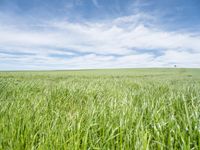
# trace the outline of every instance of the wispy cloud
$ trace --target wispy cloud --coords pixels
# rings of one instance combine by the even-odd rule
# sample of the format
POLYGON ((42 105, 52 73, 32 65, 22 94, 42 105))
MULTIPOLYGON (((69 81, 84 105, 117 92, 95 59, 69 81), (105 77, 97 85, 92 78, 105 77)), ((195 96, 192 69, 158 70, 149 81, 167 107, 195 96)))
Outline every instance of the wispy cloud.
POLYGON ((92 0, 93 4, 98 8, 100 7, 98 0, 92 0))
MULTIPOLYGON (((115 17, 113 19, 102 21, 91 21, 87 20, 78 22, 65 19, 53 19, 31 24, 24 23, 6 24, 2 21, 0 21, 0 69, 23 69, 20 67, 23 63, 24 69, 70 69, 87 68, 138 67, 169 67, 175 64, 181 67, 200 67, 199 57, 200 57, 200 32, 178 31, 172 31, 161 28, 154 23, 158 21, 156 17, 143 12, 139 12, 130 15, 115 17)), ((93 3, 96 7, 100 6, 97 0, 93 0, 93 3)), ((7 18, 0 17, 4 20, 7 18)))

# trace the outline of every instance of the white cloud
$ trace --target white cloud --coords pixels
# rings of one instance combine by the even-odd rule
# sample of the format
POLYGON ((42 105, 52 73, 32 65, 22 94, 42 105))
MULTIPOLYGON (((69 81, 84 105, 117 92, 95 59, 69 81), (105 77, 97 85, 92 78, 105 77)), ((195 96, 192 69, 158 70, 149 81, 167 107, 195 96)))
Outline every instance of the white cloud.
POLYGON ((200 52, 198 53, 192 53, 183 51, 169 50, 167 51, 166 51, 164 55, 159 57, 156 59, 154 60, 157 62, 162 62, 164 66, 165 65, 169 65, 167 64, 175 65, 175 64, 179 67, 200 67, 200 52))
MULTIPOLYGON (((137 67, 170 66, 174 63, 184 67, 200 67, 199 56, 200 58, 200 38, 199 34, 193 35, 195 33, 181 32, 174 32, 164 31, 155 27, 154 28, 146 26, 142 23, 146 20, 150 19, 154 19, 144 14, 139 14, 137 15, 127 16, 115 19, 109 22, 101 23, 86 22, 84 23, 75 23, 64 21, 57 21, 51 22, 41 25, 40 30, 29 28, 23 29, 20 25, 12 26, 4 26, 0 23, 0 52, 5 51, 13 54, 13 55, 5 54, 0 54, 0 62, 16 61, 17 62, 31 65, 33 68, 34 64, 42 63, 47 69, 52 67, 56 70, 56 67, 71 68, 95 68, 118 67, 137 67), (36 55, 21 56, 13 57, 14 54, 19 52, 32 53, 36 55), (51 54, 68 55, 73 57, 53 58, 49 56, 51 54), (157 53, 161 53, 163 54, 158 56, 157 53)), ((3 65, 0 65, 0 69, 5 68, 3 65)))
POLYGON ((127 25, 127 24, 131 27, 133 27, 137 25, 142 23, 146 23, 151 22, 151 23, 156 21, 156 18, 150 15, 143 13, 138 13, 133 15, 127 16, 119 17, 113 20, 113 23, 119 25, 127 25))

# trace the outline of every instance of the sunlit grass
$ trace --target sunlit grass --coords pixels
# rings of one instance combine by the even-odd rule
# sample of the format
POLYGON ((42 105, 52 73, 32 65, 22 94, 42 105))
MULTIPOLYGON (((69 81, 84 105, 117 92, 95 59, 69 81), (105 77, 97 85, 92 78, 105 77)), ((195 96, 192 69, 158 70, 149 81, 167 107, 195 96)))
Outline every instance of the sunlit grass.
POLYGON ((200 149, 200 70, 195 69, 123 69, 121 70, 102 70, 80 71, 35 72, 0 72, 0 149, 67 149, 71 150, 76 149, 177 149, 200 149))

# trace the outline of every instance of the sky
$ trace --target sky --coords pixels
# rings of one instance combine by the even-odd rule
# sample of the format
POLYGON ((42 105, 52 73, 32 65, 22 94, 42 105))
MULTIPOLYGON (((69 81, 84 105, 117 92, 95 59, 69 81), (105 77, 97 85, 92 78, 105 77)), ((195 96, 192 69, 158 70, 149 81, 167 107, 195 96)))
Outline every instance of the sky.
POLYGON ((161 67, 172 67, 177 64, 177 67, 200 68, 200 0, 0 0, 0 70, 52 70, 75 69, 119 68, 138 68, 161 67))

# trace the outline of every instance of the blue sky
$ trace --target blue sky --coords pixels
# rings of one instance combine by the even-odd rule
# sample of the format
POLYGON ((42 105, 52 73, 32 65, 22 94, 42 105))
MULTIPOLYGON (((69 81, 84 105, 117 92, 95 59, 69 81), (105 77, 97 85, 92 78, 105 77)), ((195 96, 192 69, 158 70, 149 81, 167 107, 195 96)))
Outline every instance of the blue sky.
POLYGON ((118 68, 159 67, 171 67, 175 64, 179 67, 200 67, 200 1, 198 0, 117 0, 0 0, 0 70, 17 70, 70 69, 107 68, 118 68))

